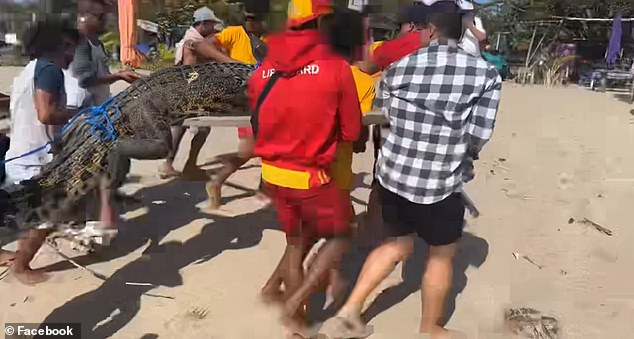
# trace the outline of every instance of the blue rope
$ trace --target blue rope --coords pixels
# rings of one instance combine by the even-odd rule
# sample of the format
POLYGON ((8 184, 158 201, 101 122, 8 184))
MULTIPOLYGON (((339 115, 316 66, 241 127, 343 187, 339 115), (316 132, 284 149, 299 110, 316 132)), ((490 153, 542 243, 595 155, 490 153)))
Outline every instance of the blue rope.
POLYGON ((9 159, 3 160, 5 159, 0 160, 0 164, 5 164, 11 161, 15 160, 32 155, 37 153, 41 151, 46 149, 48 146, 52 144, 51 142, 47 142, 46 144, 42 146, 23 154, 19 156, 14 157, 9 159))
POLYGON ((62 130, 63 135, 75 120, 82 115, 88 114, 86 121, 91 127, 91 135, 96 136, 102 141, 106 141, 107 142, 116 140, 117 136, 113 121, 116 121, 121 115, 118 105, 114 105, 114 116, 112 120, 109 116, 107 108, 116 98, 116 96, 107 100, 99 106, 94 106, 81 110, 66 123, 62 130))
MULTIPOLYGON (((99 106, 88 107, 80 111, 71 118, 62 128, 62 136, 75 120, 82 115, 87 114, 88 116, 85 122, 91 125, 91 135, 98 137, 101 141, 108 142, 115 141, 117 138, 117 133, 113 121, 116 121, 121 115, 118 105, 114 105, 114 116, 112 120, 108 115, 108 106, 113 102, 116 96, 107 100, 99 106)), ((5 164, 9 162, 35 154, 47 148, 47 147, 53 143, 49 142, 44 145, 19 156, 4 160, 0 159, 0 164, 5 164)))

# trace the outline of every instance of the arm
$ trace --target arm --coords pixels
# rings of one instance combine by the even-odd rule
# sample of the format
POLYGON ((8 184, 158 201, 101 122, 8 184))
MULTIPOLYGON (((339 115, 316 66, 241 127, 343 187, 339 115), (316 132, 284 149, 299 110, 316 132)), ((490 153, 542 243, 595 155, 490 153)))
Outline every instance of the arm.
POLYGON ((469 157, 475 160, 485 144, 488 142, 492 134, 498 109, 502 81, 496 70, 492 68, 487 71, 487 76, 490 80, 487 83, 484 92, 477 100, 467 125, 467 130, 469 143, 467 152, 469 157))
POLYGON ((220 62, 239 62, 231 58, 223 53, 215 46, 213 42, 209 41, 187 41, 186 46, 202 57, 214 60, 220 62))
POLYGON ((487 37, 486 32, 483 28, 478 28, 483 26, 479 18, 477 18, 473 21, 467 22, 465 26, 474 36, 479 42, 485 41, 487 37))
POLYGON ((98 77, 96 68, 92 65, 92 53, 91 46, 87 43, 77 46, 72 65, 72 73, 78 80, 80 87, 85 88, 106 84, 109 85, 117 81, 122 80, 130 83, 137 79, 141 78, 141 76, 134 72, 124 70, 114 74, 98 77))
POLYGON ((63 104, 59 102, 59 94, 37 88, 35 92, 34 99, 34 103, 38 116, 38 120, 45 125, 64 125, 74 114, 74 112, 62 108, 63 104))
POLYGON ((364 60, 366 61, 361 61, 356 63, 355 65, 362 71, 367 74, 372 75, 380 71, 380 69, 378 65, 374 62, 370 60, 364 60))
POLYGON ((43 67, 35 77, 35 92, 33 97, 34 101, 34 105, 37 112, 38 119, 42 124, 49 125, 60 125, 64 124, 73 116, 73 112, 68 111, 64 108, 66 105, 65 98, 61 97, 60 93, 64 87, 64 78, 62 70, 58 67, 51 64, 43 67))
POLYGON ((344 65, 341 70, 340 86, 338 108, 338 115, 340 130, 341 141, 348 142, 354 142, 359 138, 362 116, 357 91, 351 69, 347 64, 343 63, 344 65))
MULTIPOLYGON (((372 109, 373 102, 375 97, 375 92, 374 79, 370 76, 366 74, 353 73, 354 79, 356 83, 358 92, 361 111, 363 115, 368 114, 372 109)), ((359 138, 353 143, 353 151, 356 153, 360 153, 365 152, 367 142, 369 138, 369 126, 362 126, 361 132, 359 138)))
POLYGON ((389 118, 387 114, 389 107, 387 107, 389 103, 387 102, 390 98, 389 88, 388 83, 388 75, 391 73, 390 70, 385 70, 382 74, 380 79, 378 88, 376 90, 376 94, 374 100, 374 106, 382 111, 385 116, 389 118))

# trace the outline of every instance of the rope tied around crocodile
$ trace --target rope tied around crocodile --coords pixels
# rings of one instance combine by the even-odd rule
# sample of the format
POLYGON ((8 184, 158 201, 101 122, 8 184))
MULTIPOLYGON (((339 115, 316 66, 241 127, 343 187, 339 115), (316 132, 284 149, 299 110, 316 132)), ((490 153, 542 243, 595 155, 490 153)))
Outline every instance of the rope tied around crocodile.
POLYGON ((79 117, 83 115, 88 115, 85 122, 91 126, 91 135, 96 137, 105 142, 115 141, 117 137, 116 129, 113 123, 121 117, 121 112, 119 107, 116 103, 111 106, 112 104, 118 96, 114 96, 103 103, 99 106, 94 106, 86 108, 80 111, 67 122, 62 130, 62 134, 64 134, 74 121, 79 117), (114 110, 113 118, 111 119, 108 113, 109 107, 114 110))
MULTIPOLYGON (((73 116, 62 128, 62 136, 75 120, 82 115, 87 114, 88 116, 85 122, 91 126, 91 135, 96 137, 105 142, 115 141, 117 139, 117 135, 114 123, 121 115, 120 108, 116 104, 111 107, 108 106, 113 103, 117 96, 114 96, 99 106, 94 106, 83 109, 73 116), (112 119, 108 116, 108 108, 114 108, 114 115, 112 119)), ((8 159, 0 160, 0 165, 35 154, 46 149, 53 143, 48 141, 46 144, 18 156, 8 159)))

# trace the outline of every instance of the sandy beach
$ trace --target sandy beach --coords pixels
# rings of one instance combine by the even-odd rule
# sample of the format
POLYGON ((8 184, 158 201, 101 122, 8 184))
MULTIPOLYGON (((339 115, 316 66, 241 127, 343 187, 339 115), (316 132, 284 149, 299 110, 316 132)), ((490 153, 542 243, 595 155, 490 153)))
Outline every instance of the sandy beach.
MULTIPOLYGON (((465 332, 469 338, 512 338, 504 329, 503 314, 506 307, 532 307, 558 319, 562 327, 562 338, 631 338, 634 331, 634 296, 632 267, 634 230, 627 225, 634 219, 634 209, 629 206, 634 199, 634 116, 629 112, 632 107, 611 93, 596 93, 576 87, 558 88, 526 87, 505 83, 495 133, 476 166, 477 177, 466 188, 482 213, 479 219, 469 220, 456 263, 447 327, 465 332), (600 232, 586 219, 608 229, 611 235, 600 232)), ((117 245, 97 255, 75 259, 109 278, 105 282, 68 264, 50 248, 42 249, 34 265, 51 270, 51 281, 34 287, 22 286, 10 275, 0 282, 0 318, 1 322, 81 322, 85 338, 212 338, 216 339, 283 338, 285 334, 277 321, 277 312, 258 302, 258 291, 282 254, 285 241, 272 212, 261 209, 253 191, 257 186, 259 169, 255 162, 232 177, 223 191, 225 208, 235 216, 219 216, 203 213, 197 208, 207 197, 202 182, 157 179, 158 161, 135 161, 124 190, 142 197, 144 207, 126 211, 117 245)), ((416 256, 388 279, 385 290, 367 312, 378 339, 416 338, 420 309, 419 286, 426 246, 420 244, 416 256)), ((236 150, 237 138, 235 129, 213 129, 197 162, 211 167, 215 156, 236 150)), ((372 148, 355 158, 354 171, 360 175, 354 193, 356 213, 364 213, 371 179, 372 148)), ((0 68, 0 92, 6 92, 17 68, 0 68)), ((191 135, 185 137, 177 161, 178 168, 184 163, 191 135)), ((364 256, 352 252, 347 267, 353 273, 364 256)), ((69 248, 64 254, 77 257, 69 248)))

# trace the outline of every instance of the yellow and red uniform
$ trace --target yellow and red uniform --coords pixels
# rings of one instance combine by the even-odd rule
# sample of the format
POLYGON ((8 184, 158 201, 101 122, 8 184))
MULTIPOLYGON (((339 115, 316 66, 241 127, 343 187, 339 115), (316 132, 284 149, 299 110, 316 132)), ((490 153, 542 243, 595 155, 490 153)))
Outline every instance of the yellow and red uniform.
MULTIPOLYGON (((270 36, 268 56, 249 81, 249 94, 253 108, 259 96, 272 74, 279 72, 283 74, 277 81, 260 107, 258 123, 259 127, 254 149, 255 155, 262 158, 262 177, 276 207, 279 221, 288 236, 301 236, 309 241, 349 232, 349 197, 332 181, 331 166, 337 154, 338 145, 343 142, 353 142, 358 138, 361 128, 361 112, 353 74, 347 61, 343 57, 333 54, 318 30, 288 30, 280 34, 270 36)), ((319 0, 293 0, 294 6, 289 6, 289 27, 301 25, 314 19, 330 10, 329 3, 319 0)))

